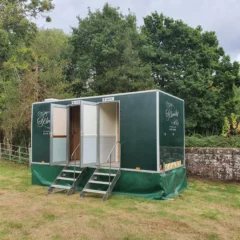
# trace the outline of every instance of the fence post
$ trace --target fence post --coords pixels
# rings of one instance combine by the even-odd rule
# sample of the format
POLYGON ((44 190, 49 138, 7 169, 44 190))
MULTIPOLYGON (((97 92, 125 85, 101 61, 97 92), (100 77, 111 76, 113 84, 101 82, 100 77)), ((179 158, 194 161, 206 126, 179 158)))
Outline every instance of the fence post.
POLYGON ((19 163, 21 163, 21 147, 19 145, 18 152, 19 163))
POLYGON ((12 154, 10 144, 8 145, 9 147, 9 159, 11 162, 11 152, 12 154))
POLYGON ((32 157, 32 148, 30 146, 29 151, 29 167, 31 167, 32 157))

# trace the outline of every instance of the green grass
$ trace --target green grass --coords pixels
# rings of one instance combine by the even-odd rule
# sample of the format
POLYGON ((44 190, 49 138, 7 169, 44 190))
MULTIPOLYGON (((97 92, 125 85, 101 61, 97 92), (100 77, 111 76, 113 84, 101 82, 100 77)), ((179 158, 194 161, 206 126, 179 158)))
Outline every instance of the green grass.
POLYGON ((47 212, 43 213, 44 220, 45 219, 48 221, 54 221, 56 219, 56 215, 55 215, 47 212))
POLYGON ((193 179, 189 179, 189 188, 181 194, 170 200, 164 201, 158 201, 120 195, 113 195, 107 202, 102 202, 100 198, 94 197, 86 197, 80 200, 78 192, 70 196, 66 196, 66 193, 61 193, 50 195, 46 195, 47 187, 37 186, 32 186, 30 169, 23 166, 7 162, 0 161, 0 179, 1 183, 0 194, 0 239, 22 239, 27 240, 34 239, 69 239, 132 239, 189 239, 218 240, 225 239, 238 240, 240 229, 240 185, 235 183, 230 184, 193 179))
POLYGON ((216 240, 221 239, 217 236, 219 235, 215 233, 211 233, 208 237, 209 240, 216 240))
POLYGON ((202 214, 203 217, 208 219, 215 220, 219 218, 217 217, 221 215, 221 212, 219 211, 213 211, 209 210, 205 212, 202 214))

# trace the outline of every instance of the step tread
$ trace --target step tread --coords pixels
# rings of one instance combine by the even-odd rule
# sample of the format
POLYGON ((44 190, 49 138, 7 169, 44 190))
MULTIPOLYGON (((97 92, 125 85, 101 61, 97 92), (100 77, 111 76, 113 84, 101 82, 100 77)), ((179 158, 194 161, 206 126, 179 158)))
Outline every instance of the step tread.
POLYGON ((108 185, 112 183, 110 182, 111 183, 107 182, 101 181, 89 180, 89 183, 100 184, 108 185))
POLYGON ((105 194, 106 194, 106 191, 97 190, 91 189, 84 189, 84 192, 94 193, 105 194))
POLYGON ((61 177, 57 177, 57 179, 69 181, 76 181, 76 179, 72 178, 61 177))
MULTIPOLYGON (((74 173, 74 170, 69 170, 67 169, 62 171, 65 172, 74 173)), ((75 173, 81 173, 83 171, 77 171, 76 169, 75 173)))
POLYGON ((111 176, 115 176, 117 175, 112 173, 110 174, 108 173, 96 172, 95 171, 94 175, 109 176, 109 175, 111 176))
POLYGON ((63 189, 69 189, 72 187, 70 186, 59 185, 53 184, 55 185, 51 185, 51 187, 63 189))

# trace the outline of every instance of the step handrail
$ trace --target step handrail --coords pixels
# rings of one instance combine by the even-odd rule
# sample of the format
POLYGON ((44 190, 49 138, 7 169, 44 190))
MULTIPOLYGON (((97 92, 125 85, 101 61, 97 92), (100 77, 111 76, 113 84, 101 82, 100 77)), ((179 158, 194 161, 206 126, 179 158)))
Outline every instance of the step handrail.
MULTIPOLYGON (((70 157, 71 161, 73 157, 76 152, 76 151, 78 148, 78 146, 79 148, 81 144, 80 142, 74 150, 72 154, 71 155, 71 159, 70 157)), ((74 168, 74 182, 75 180, 75 173, 76 169, 75 171, 76 167, 76 161, 75 159, 74 168)))
POLYGON ((117 145, 118 144, 120 144, 120 148, 121 150, 121 145, 120 141, 116 141, 109 154, 106 160, 108 161, 108 159, 110 159, 109 164, 109 186, 110 184, 111 170, 111 158, 113 151, 117 145))

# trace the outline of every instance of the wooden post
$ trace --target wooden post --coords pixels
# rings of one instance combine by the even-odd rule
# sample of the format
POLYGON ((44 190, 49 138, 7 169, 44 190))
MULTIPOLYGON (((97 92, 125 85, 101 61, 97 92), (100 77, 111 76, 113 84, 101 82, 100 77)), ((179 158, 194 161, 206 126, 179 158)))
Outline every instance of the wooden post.
POLYGON ((21 161, 21 147, 19 145, 18 152, 19 164, 21 161))
POLYGON ((11 162, 11 148, 9 143, 8 147, 9 145, 9 159, 11 162))
POLYGON ((2 157, 2 143, 0 143, 0 160, 2 157))

